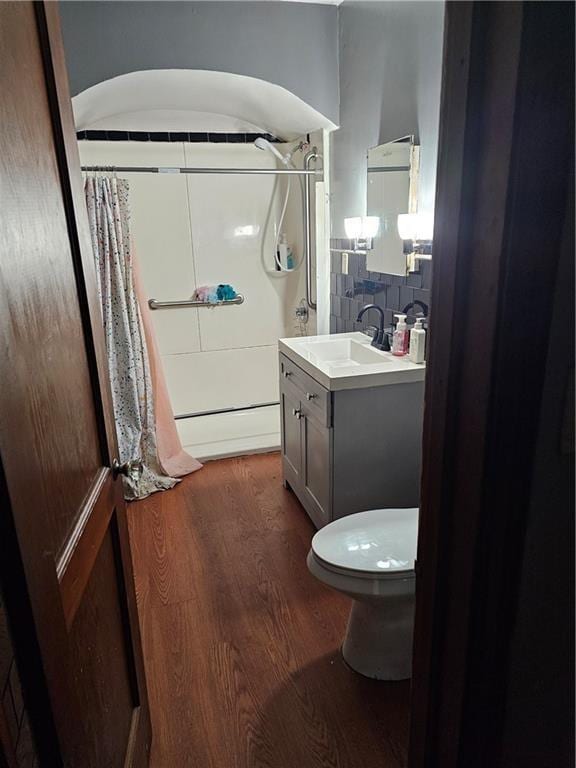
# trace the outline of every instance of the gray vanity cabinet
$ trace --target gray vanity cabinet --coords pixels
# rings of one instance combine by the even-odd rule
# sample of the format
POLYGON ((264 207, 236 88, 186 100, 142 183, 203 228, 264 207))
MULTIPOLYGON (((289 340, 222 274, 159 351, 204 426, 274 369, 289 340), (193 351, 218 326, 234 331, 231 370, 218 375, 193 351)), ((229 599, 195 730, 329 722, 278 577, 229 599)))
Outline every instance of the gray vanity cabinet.
POLYGON ((284 356, 280 354, 280 383, 282 450, 284 484, 292 488, 318 528, 331 521, 331 459, 332 449, 331 404, 330 393, 284 356))
POLYGON ((318 529, 338 517, 373 508, 418 506, 420 475, 424 381, 330 392, 287 357, 280 352, 280 391, 283 477, 284 485, 291 488, 318 529))

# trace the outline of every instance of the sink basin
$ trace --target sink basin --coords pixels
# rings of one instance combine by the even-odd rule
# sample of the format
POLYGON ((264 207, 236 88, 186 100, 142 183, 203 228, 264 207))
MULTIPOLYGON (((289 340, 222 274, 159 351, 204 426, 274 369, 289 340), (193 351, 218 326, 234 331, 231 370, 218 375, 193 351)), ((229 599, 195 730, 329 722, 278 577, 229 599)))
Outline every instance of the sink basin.
POLYGON ((348 338, 340 339, 336 338, 308 343, 303 343, 301 347, 310 357, 332 367, 349 367, 370 364, 381 364, 389 362, 389 358, 384 354, 367 345, 348 338))
POLYGON ((288 358, 316 381, 328 390, 333 391, 424 381, 425 373, 425 364, 414 364, 407 356, 395 357, 390 352, 380 351, 371 346, 369 338, 361 332, 344 333, 285 338, 279 340, 279 350, 282 355, 288 358))

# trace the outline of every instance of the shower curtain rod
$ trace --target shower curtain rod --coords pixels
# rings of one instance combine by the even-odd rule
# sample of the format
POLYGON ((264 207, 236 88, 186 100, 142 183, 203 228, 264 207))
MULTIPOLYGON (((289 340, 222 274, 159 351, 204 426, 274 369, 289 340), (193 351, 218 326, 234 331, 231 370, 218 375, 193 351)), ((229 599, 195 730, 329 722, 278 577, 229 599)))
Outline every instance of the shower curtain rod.
POLYGON ((126 167, 117 166, 113 167, 109 166, 82 166, 81 170, 87 172, 142 173, 171 174, 249 174, 280 175, 293 175, 310 176, 321 175, 322 171, 314 170, 285 168, 281 169, 265 168, 229 168, 179 167, 126 167))

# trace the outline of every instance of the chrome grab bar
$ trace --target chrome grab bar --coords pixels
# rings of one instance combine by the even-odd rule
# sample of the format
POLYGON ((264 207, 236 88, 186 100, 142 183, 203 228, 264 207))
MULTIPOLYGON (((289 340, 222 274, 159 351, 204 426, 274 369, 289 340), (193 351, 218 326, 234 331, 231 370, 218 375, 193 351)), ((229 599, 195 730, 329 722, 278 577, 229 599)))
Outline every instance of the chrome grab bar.
MULTIPOLYGON (((312 279, 312 244, 311 221, 311 193, 310 176, 307 175, 304 185, 304 246, 306 277, 306 302, 308 307, 313 310, 317 310, 317 303, 313 300, 311 287, 312 279)), ((306 173, 310 174, 310 161, 317 161, 321 156, 315 147, 307 153, 304 159, 304 168, 306 173)))
POLYGON ((173 308, 194 307, 192 308, 209 307, 213 307, 229 305, 238 305, 244 303, 244 295, 238 294, 234 299, 224 300, 213 302, 207 302, 192 300, 156 301, 158 300, 150 298, 148 304, 151 310, 173 308))

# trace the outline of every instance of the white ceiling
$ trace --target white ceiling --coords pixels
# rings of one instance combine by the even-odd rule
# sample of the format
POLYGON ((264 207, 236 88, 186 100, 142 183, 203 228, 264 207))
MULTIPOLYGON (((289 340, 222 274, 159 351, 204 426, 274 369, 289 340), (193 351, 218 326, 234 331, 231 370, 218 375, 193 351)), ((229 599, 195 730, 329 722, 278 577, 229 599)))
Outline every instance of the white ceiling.
POLYGON ((318 111, 283 87, 259 79, 236 74, 201 70, 168 69, 133 72, 96 84, 72 98, 76 130, 126 130, 212 132, 265 132, 289 140, 319 129, 334 130, 337 126, 318 111))

